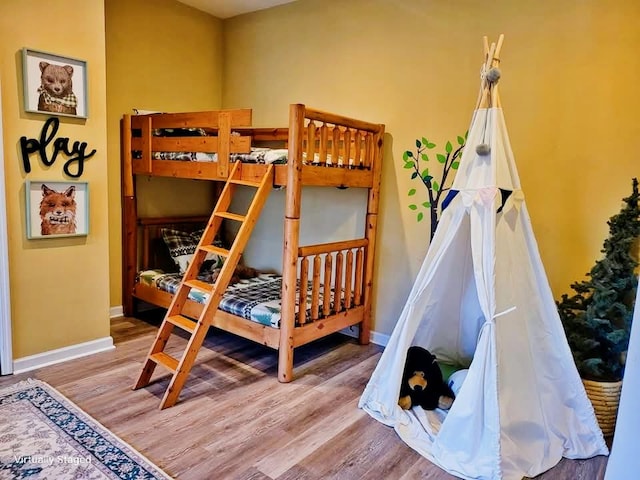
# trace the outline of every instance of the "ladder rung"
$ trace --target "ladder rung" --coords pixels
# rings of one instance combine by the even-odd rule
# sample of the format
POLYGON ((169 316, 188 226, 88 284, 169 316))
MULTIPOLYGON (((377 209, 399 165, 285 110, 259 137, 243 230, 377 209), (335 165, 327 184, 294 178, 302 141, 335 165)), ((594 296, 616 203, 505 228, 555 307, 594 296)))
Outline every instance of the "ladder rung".
POLYGON ((260 186, 260 183, 258 182, 244 180, 236 179, 228 179, 229 183, 233 183, 235 184, 247 186, 256 187, 256 188, 260 186))
POLYGON ((197 289, 206 293, 208 293, 212 291, 213 287, 211 284, 195 279, 191 279, 184 282, 185 285, 191 288, 193 288, 197 289))
POLYGON ((176 326, 182 328, 182 329, 191 333, 195 330, 196 322, 188 318, 181 315, 173 315, 166 318, 167 321, 176 326))
POLYGON ((213 245, 204 245, 200 247, 200 249, 227 258, 230 254, 229 250, 219 247, 217 247, 213 245))
POLYGON ((159 352, 151 355, 149 358, 157 364, 162 365, 169 370, 174 373, 177 371, 179 360, 171 356, 164 352, 159 352))
POLYGON ((221 217, 233 220, 240 222, 244 222, 246 216, 229 212, 216 212, 215 215, 221 217))

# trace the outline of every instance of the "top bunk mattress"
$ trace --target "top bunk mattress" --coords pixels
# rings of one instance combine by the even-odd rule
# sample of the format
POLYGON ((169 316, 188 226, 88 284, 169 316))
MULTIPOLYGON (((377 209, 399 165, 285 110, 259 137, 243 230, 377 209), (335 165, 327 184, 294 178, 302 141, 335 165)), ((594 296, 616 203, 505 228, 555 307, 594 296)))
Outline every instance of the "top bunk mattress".
MULTIPOLYGON (((229 153, 230 162, 238 162, 260 164, 286 164, 288 160, 288 148, 281 148, 251 147, 248 153, 229 153)), ((212 152, 190 151, 151 151, 152 160, 162 160, 192 162, 218 162, 218 154, 212 152)), ((207 130, 200 128, 158 128, 152 130, 152 136, 157 137, 200 137, 213 136, 207 130)), ((340 154, 334 161, 330 152, 322 163, 319 153, 315 152, 311 161, 307 157, 307 151, 302 151, 302 163, 306 165, 320 165, 356 168, 365 168, 361 165, 355 165, 351 158, 347 163, 340 154)), ((138 150, 133 150, 133 159, 142 159, 142 152, 138 150)), ((240 132, 232 132, 231 136, 240 136, 240 132)))

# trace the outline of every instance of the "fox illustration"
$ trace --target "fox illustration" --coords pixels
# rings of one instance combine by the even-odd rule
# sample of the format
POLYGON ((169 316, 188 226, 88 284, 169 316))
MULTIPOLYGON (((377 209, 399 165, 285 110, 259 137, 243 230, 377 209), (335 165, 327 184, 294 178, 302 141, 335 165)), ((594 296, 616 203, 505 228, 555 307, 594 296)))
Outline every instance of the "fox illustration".
POLYGON ((75 186, 71 186, 63 192, 58 192, 50 188, 46 185, 42 183, 42 199, 40 205, 41 229, 41 235, 76 234, 76 213, 75 186))

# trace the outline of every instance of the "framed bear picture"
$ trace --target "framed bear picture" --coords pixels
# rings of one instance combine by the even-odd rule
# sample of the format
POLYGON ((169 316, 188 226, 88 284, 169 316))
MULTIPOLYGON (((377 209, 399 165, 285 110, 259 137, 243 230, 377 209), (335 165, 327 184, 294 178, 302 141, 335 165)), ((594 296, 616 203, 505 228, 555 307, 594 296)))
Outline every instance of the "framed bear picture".
POLYGON ((26 181, 25 185, 26 201, 26 215, 27 238, 34 239, 79 236, 88 236, 89 224, 89 200, 88 183, 84 182, 49 181, 26 181))
POLYGON ((23 47, 23 92, 25 112, 81 118, 88 118, 87 99, 87 65, 85 61, 34 50, 23 47))

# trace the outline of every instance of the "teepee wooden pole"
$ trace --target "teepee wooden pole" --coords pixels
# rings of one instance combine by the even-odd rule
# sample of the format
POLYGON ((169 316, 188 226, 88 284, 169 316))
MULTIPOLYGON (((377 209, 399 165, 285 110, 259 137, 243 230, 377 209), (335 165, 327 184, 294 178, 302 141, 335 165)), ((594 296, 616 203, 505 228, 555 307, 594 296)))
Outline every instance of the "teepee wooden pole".
MULTIPOLYGON (((504 34, 500 34, 497 42, 492 42, 489 46, 488 39, 485 35, 483 38, 483 48, 485 57, 483 70, 486 75, 491 68, 499 66, 500 62, 500 53, 504 39, 504 34)), ((477 108, 490 108, 499 107, 500 103, 497 84, 491 85, 485 76, 481 84, 481 92, 477 104, 477 108)))
MULTIPOLYGON (((502 46, 504 39, 504 34, 500 34, 495 50, 491 64, 492 68, 500 66, 500 54, 502 46)), ((501 105, 499 94, 498 84, 494 84, 491 93, 491 107, 494 108, 500 107, 501 105)))

